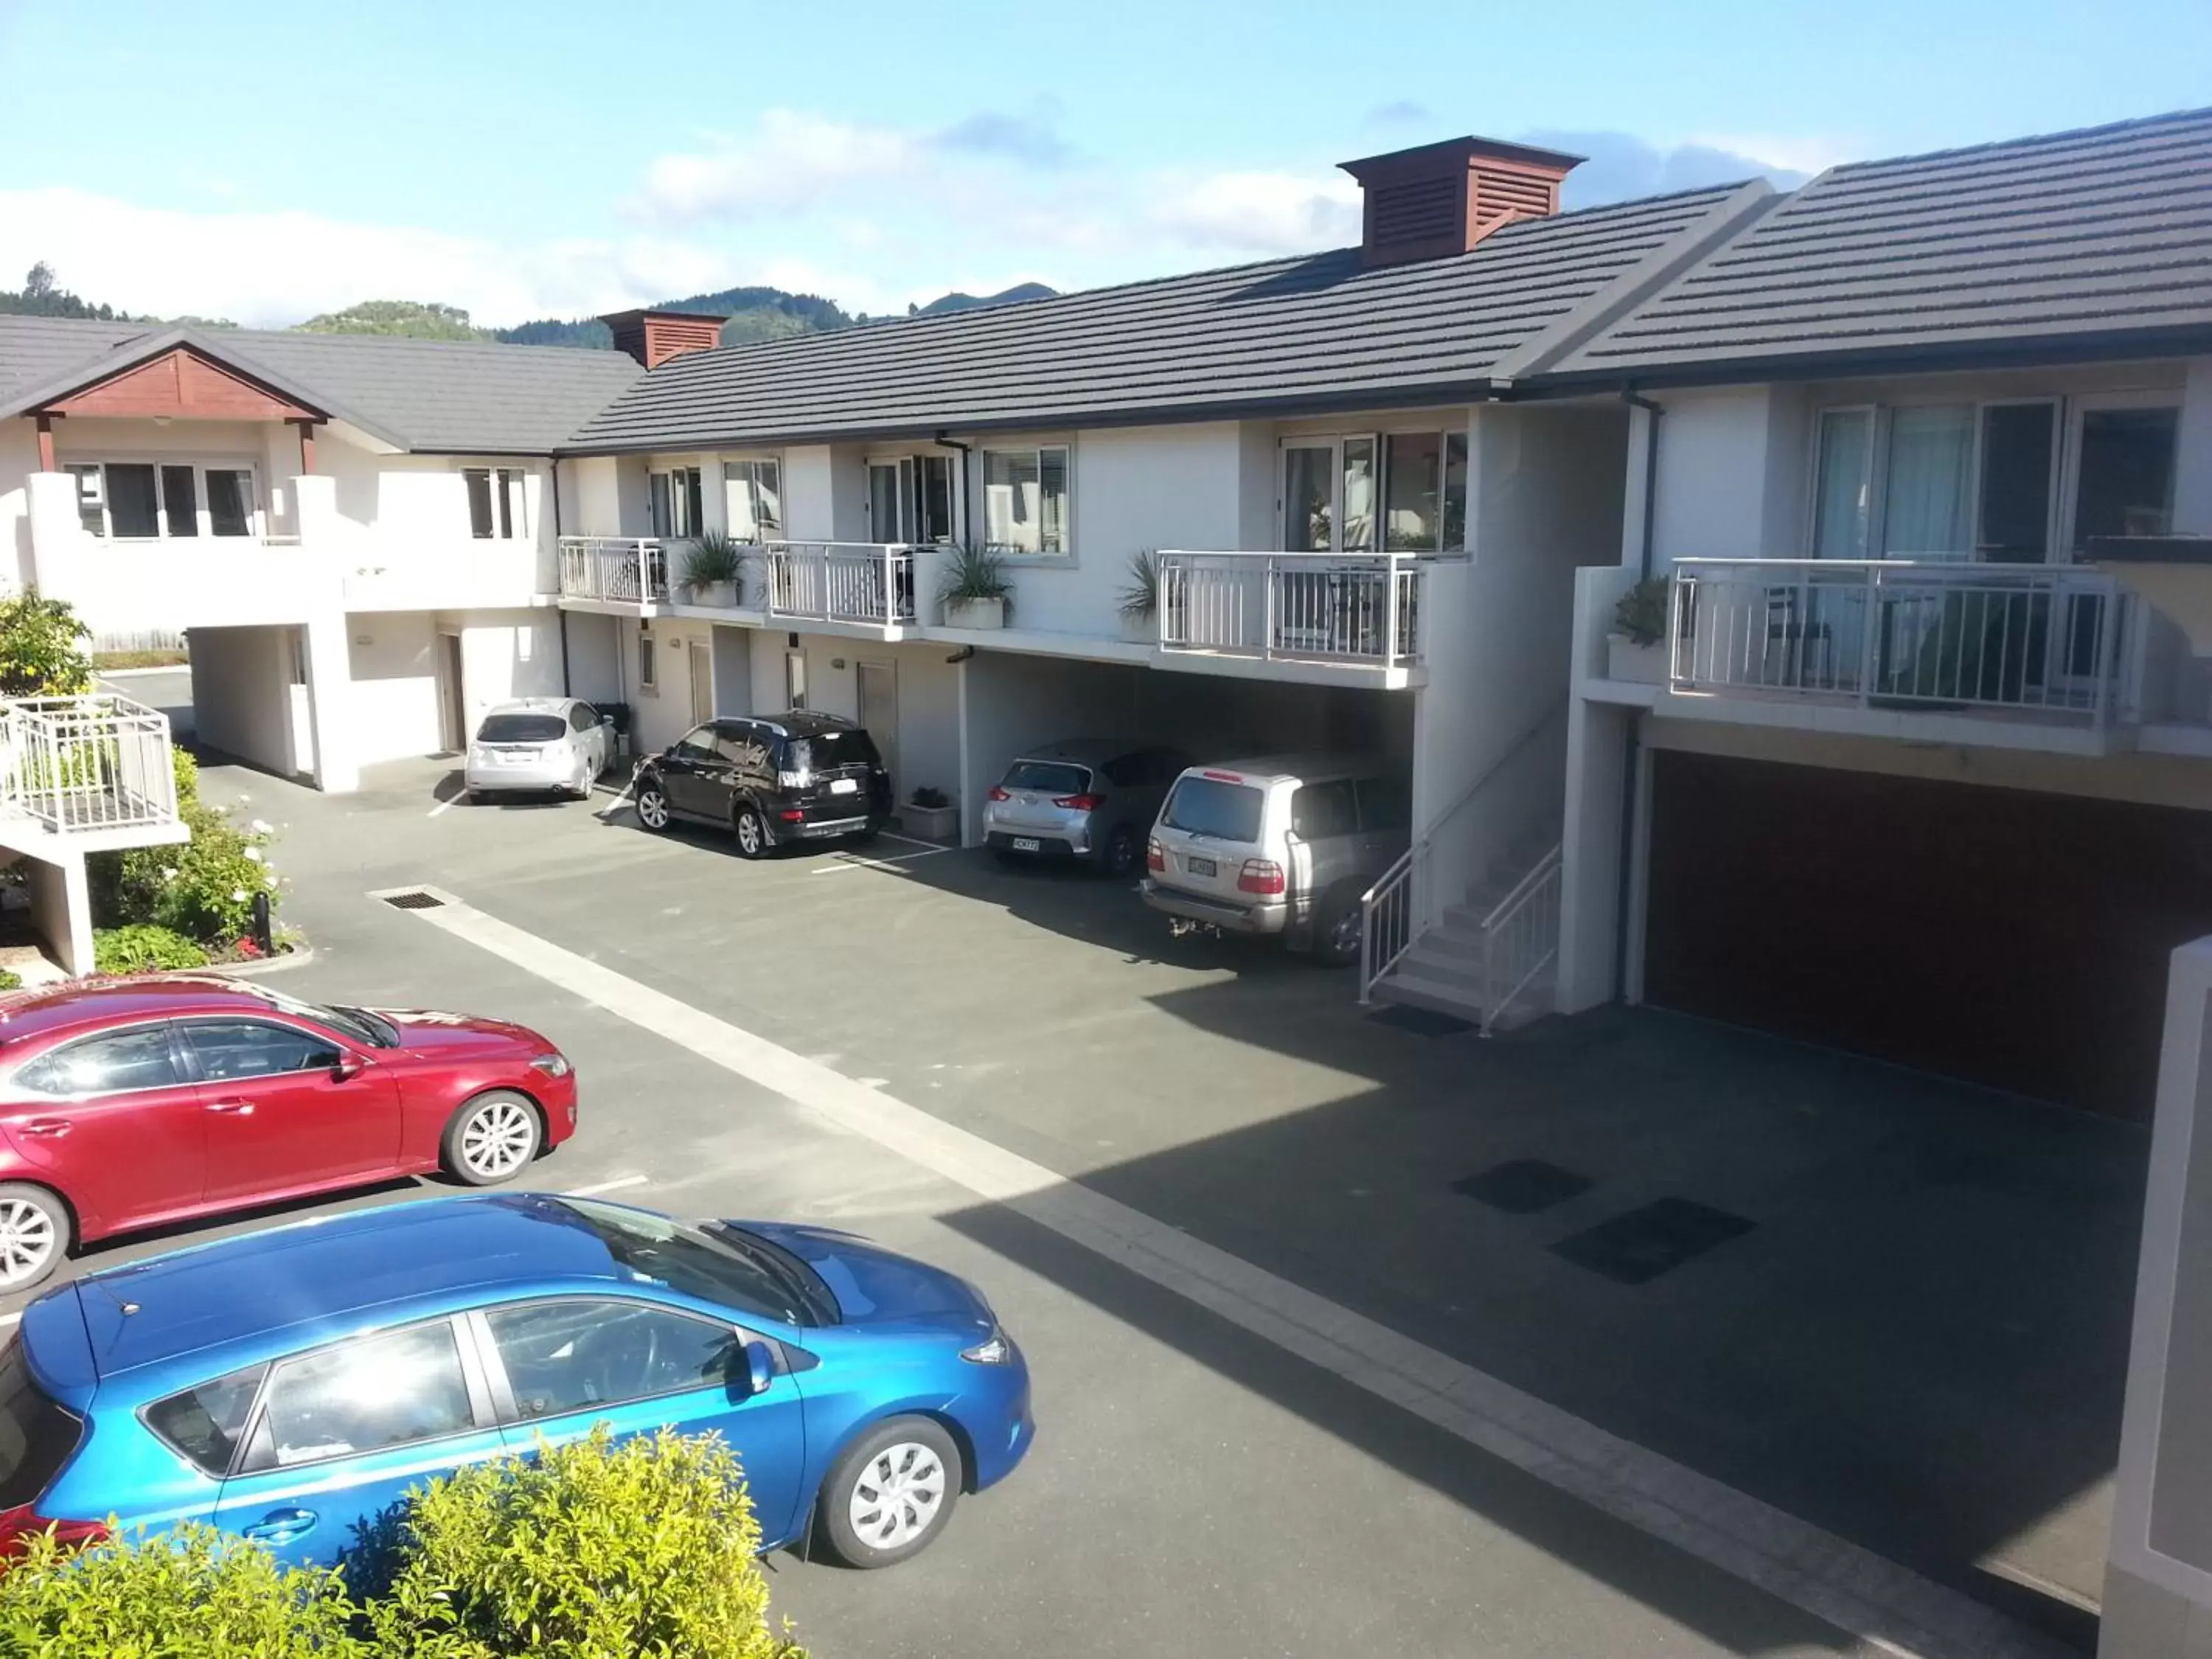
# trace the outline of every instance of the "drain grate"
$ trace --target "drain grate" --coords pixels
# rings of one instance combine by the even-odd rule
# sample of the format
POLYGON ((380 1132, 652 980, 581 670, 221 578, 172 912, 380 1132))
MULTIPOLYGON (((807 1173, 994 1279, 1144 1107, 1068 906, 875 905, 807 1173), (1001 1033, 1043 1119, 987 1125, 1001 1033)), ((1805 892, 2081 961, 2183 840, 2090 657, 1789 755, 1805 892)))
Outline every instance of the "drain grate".
POLYGON ((1640 1285, 1661 1276, 1696 1256, 1753 1230, 1756 1224, 1747 1218, 1684 1199, 1668 1197, 1624 1213, 1561 1241, 1553 1249, 1569 1261, 1624 1285, 1640 1285))
POLYGON ((443 907, 444 901, 427 892, 416 890, 384 896, 384 902, 393 908, 407 910, 416 910, 443 907))
POLYGON ((1512 1215, 1534 1213, 1581 1194, 1595 1184, 1590 1177, 1541 1159, 1512 1159, 1451 1183, 1454 1191, 1512 1215))

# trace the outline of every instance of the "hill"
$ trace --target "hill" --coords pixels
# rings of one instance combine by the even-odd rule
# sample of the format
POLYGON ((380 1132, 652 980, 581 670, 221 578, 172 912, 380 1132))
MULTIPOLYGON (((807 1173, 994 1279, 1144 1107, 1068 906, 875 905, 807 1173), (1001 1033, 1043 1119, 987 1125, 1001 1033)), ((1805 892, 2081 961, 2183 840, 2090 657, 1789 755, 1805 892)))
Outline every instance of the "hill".
POLYGON ((1017 285, 988 296, 976 296, 960 292, 947 295, 921 307, 914 314, 930 315, 1029 301, 1057 297, 1057 291, 1042 283, 1028 283, 1017 285))

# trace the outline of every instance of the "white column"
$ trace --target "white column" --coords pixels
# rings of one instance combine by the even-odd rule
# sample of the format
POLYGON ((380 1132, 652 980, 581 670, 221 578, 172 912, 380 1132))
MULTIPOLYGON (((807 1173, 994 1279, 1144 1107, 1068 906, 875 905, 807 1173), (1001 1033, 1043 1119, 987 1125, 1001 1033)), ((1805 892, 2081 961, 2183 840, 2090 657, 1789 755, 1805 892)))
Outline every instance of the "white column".
POLYGON ((2178 444, 2173 526, 2177 532, 2197 535, 2212 535, 2212 357, 2191 361, 2188 369, 2178 444))
POLYGON ((31 557, 25 576, 49 596, 77 599, 83 579, 82 559, 93 539, 83 532, 79 516, 76 478, 64 472, 32 472, 27 477, 31 557))
POLYGON ((1627 763, 1632 711, 1589 699, 1582 695, 1586 681, 1603 676, 1606 630, 1619 598, 1635 580, 1635 568, 1595 567, 1577 571, 1576 610, 1570 672, 1570 704, 1562 846, 1560 937, 1556 1006, 1560 1012, 1578 1012, 1613 1000, 1619 961, 1624 811, 1631 781, 1627 763))
POLYGON ((52 859, 27 854, 24 860, 32 918, 59 965, 70 975, 82 976, 94 973, 95 959, 88 882, 83 854, 73 851, 56 854, 52 859))
POLYGON ((308 473, 293 479, 301 557, 306 562, 310 584, 305 629, 307 681, 315 733, 315 783, 326 793, 351 793, 358 787, 359 745, 355 730, 347 618, 341 568, 335 553, 342 535, 332 477, 308 473))

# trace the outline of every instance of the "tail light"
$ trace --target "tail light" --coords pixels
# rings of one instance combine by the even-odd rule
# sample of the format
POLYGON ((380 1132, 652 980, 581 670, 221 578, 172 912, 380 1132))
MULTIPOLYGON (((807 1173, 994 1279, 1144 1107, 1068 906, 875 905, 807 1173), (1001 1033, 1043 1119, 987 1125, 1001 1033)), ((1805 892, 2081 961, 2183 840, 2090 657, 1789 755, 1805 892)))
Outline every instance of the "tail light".
POLYGON ((777 815, 781 821, 790 823, 800 823, 804 821, 805 814, 803 809, 782 809, 777 815))
POLYGON ((1096 811, 1103 803, 1103 797, 1096 793, 1084 793, 1064 797, 1054 798, 1053 803, 1056 807, 1086 812, 1096 811))
POLYGON ((1148 839, 1146 849, 1146 865, 1149 871, 1164 872, 1167 866, 1164 849, 1156 837, 1148 839))
POLYGON ((1010 793, 1001 786, 993 786, 988 793, 988 799, 994 802, 1002 802, 1011 799, 1010 793))
POLYGON ((1244 861, 1237 883, 1240 890, 1265 896, 1281 895, 1285 890, 1285 874, 1281 866, 1273 860, 1251 859, 1244 861))
POLYGON ((33 1535, 51 1530, 58 1541, 66 1547, 80 1547, 100 1541, 111 1536, 109 1527, 103 1522, 59 1520, 41 1516, 29 1504, 0 1510, 0 1571, 4 1571, 7 1562, 22 1553, 26 1540, 33 1535))

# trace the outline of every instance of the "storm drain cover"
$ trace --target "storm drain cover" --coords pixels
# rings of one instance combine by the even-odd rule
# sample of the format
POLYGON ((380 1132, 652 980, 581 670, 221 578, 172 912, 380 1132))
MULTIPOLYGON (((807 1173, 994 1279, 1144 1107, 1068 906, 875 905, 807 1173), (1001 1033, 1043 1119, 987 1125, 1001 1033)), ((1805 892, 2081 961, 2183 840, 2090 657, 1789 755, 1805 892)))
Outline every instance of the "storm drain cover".
POLYGON ((1437 1037, 1458 1034, 1475 1029, 1472 1022, 1425 1008, 1394 1004, 1370 1016, 1372 1022, 1425 1036, 1437 1037))
POLYGON ((442 907, 444 902, 429 893, 417 890, 385 896, 384 902, 393 908, 409 910, 416 910, 442 907))
POLYGON ((1621 1284, 1641 1285, 1721 1244, 1753 1231, 1757 1224, 1745 1218, 1684 1199, 1667 1197, 1613 1218, 1559 1242, 1553 1249, 1566 1260, 1621 1284))
POLYGON ((1532 1214, 1579 1195, 1594 1184, 1590 1177, 1540 1159, 1512 1159, 1452 1183, 1453 1190, 1498 1210, 1515 1214, 1532 1214))

